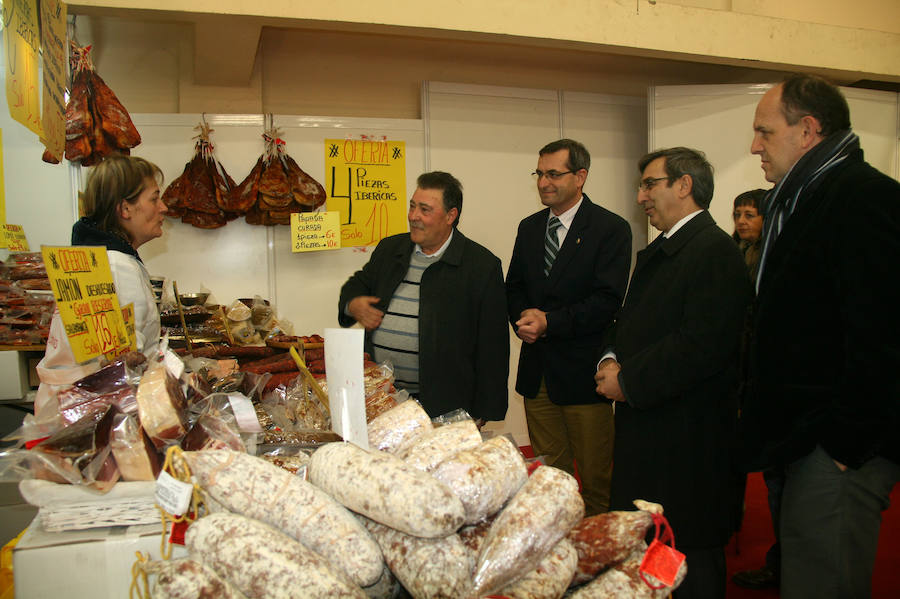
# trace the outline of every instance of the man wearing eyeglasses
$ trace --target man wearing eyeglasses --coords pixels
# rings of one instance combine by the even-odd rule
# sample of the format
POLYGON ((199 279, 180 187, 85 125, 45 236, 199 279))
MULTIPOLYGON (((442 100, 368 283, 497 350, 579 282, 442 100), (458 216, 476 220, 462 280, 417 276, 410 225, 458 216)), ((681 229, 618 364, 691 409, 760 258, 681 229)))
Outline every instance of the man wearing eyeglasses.
POLYGON ((625 220, 593 202, 582 192, 590 166, 590 154, 580 142, 562 138, 541 148, 534 177, 544 209, 524 219, 519 226, 506 281, 509 320, 522 343, 515 391, 523 395, 529 436, 535 454, 545 456, 546 463, 572 473, 577 466, 588 516, 609 510, 609 486, 612 459, 613 421, 611 402, 595 394, 593 377, 600 338, 622 301, 630 265, 631 231, 625 220))
POLYGON ((607 348, 596 373, 597 393, 616 401, 615 463, 612 480, 611 509, 628 510, 636 497, 660 503, 675 534, 678 549, 687 555, 688 575, 674 594, 676 598, 724 598, 726 583, 725 546, 733 530, 729 480, 732 472, 729 448, 736 430, 739 339, 751 290, 743 257, 730 236, 717 225, 707 210, 713 197, 713 169, 701 152, 681 147, 654 151, 638 161, 641 174, 637 202, 660 234, 638 257, 625 302, 606 338, 607 348))

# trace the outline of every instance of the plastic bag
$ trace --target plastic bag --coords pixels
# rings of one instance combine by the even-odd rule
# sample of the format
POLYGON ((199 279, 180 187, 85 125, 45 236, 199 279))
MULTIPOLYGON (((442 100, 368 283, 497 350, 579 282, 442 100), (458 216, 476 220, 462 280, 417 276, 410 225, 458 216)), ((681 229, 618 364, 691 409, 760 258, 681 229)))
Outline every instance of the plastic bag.
POLYGON ((179 383, 161 363, 155 363, 143 376, 137 390, 137 399, 140 422, 150 438, 158 449, 177 443, 186 433, 186 398, 179 383))
POLYGON ((397 454, 402 453, 415 439, 433 428, 432 422, 428 415, 416 400, 407 400, 384 412, 369 422, 367 427, 370 448, 397 454))
POLYGON ((110 440, 110 447, 123 480, 127 481, 156 480, 161 468, 161 458, 153 444, 142 428, 135 414, 116 413, 113 417, 112 430, 110 440))
POLYGON ((57 394, 60 414, 65 422, 72 424, 92 412, 105 410, 107 406, 114 405, 123 412, 129 413, 137 411, 136 389, 140 380, 140 365, 136 368, 129 367, 124 359, 118 359, 97 371, 77 381, 71 386, 61 389, 57 394))

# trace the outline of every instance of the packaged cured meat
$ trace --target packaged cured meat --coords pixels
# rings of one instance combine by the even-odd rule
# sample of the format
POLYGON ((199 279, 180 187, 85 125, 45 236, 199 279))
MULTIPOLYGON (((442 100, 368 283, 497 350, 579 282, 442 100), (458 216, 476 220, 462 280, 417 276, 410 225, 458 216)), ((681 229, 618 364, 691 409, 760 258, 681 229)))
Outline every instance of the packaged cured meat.
POLYGON ((433 428, 430 418, 418 402, 414 400, 407 400, 381 414, 368 423, 367 428, 370 447, 393 454, 400 454, 419 436, 433 428))
POLYGON ((148 481, 155 480, 161 468, 160 457, 156 449, 139 424, 135 414, 116 413, 113 417, 112 430, 110 440, 110 447, 123 480, 128 481, 148 481))
POLYGON ((481 434, 473 420, 469 419, 440 426, 424 433, 415 439, 397 455, 413 467, 428 472, 432 471, 438 464, 462 451, 474 448, 482 443, 481 434))
MULTIPOLYGON (((70 62, 72 74, 71 90, 66 108, 66 138, 65 157, 72 162, 79 162, 84 166, 93 165, 113 153, 129 154, 131 148, 140 144, 141 138, 127 111, 113 92, 94 70, 89 56, 90 46, 80 47, 70 40, 70 62)), ((50 157, 45 152, 45 160, 51 163, 50 157)))
POLYGON ((650 584, 641 578, 640 566, 648 546, 643 542, 627 559, 613 566, 588 583, 574 590, 569 596, 575 599, 604 599, 608 598, 663 599, 669 596, 683 581, 687 573, 687 561, 681 563, 672 586, 666 586, 649 574, 645 575, 650 584))
POLYGON ((365 593, 342 574, 336 571, 320 556, 289 536, 262 522, 236 514, 218 512, 199 519, 188 528, 185 541, 191 556, 202 562, 231 583, 250 599, 293 599, 301 597, 308 599, 366 599, 365 593))
POLYGON ((173 180, 163 193, 162 198, 168 209, 167 216, 180 219, 185 223, 200 228, 211 229, 223 226, 231 219, 236 218, 237 214, 225 211, 225 207, 230 206, 229 199, 235 184, 225 169, 215 157, 213 145, 210 140, 210 134, 213 130, 204 122, 194 128, 200 132, 195 138, 194 156, 186 165, 181 175, 173 180))
POLYGON ((199 562, 189 558, 145 562, 137 566, 148 575, 155 576, 151 599, 201 599, 205 598, 228 599, 245 599, 247 598, 230 583, 199 562))
POLYGON ((570 475, 561 470, 548 466, 539 466, 494 521, 482 545, 474 575, 473 594, 480 596, 491 594, 501 589, 524 573, 534 569, 552 547, 571 530, 573 526, 584 517, 584 504, 578 489, 577 481, 570 475))
POLYGON ((461 502, 447 487, 428 474, 411 467, 395 456, 377 451, 366 451, 349 443, 329 443, 313 452, 308 469, 309 480, 348 508, 390 527, 410 535, 429 538, 446 536, 455 532, 464 522, 464 510, 461 502))
POLYGON ((387 565, 403 586, 416 599, 457 599, 466 597, 471 584, 470 579, 475 557, 465 546, 456 534, 435 538, 423 538, 408 535, 361 516, 366 527, 372 534, 380 546, 387 565))
POLYGON ((62 429, 21 455, 35 458, 29 460, 32 466, 34 478, 88 485, 102 492, 107 492, 119 478, 119 473, 112 455, 109 444, 114 415, 117 411, 115 407, 109 405, 106 410, 92 412, 73 424, 62 429))
POLYGON ((567 538, 562 538, 553 548, 539 563, 537 567, 503 589, 498 594, 509 599, 555 599, 562 597, 569 585, 576 567, 578 559, 575 549, 567 538))
POLYGON ((465 524, 474 524, 495 513, 521 488, 528 478, 527 469, 523 458, 517 447, 504 436, 499 436, 486 441, 471 449, 462 451, 438 464, 430 473, 438 480, 442 482, 460 498, 465 509, 465 524))
POLYGON ((568 536, 578 553, 578 565, 572 583, 576 585, 584 583, 592 579, 601 571, 611 565, 622 561, 643 544, 646 535, 653 522, 651 515, 648 511, 614 511, 585 518, 572 529, 568 536))
POLYGON ((187 433, 185 416, 186 401, 180 385, 163 364, 158 363, 151 366, 143 376, 138 387, 137 396, 138 411, 142 426, 157 448, 162 448, 176 443, 187 433))
POLYGON ((86 376, 58 392, 59 411, 65 423, 73 423, 91 412, 104 411, 109 405, 114 405, 123 412, 130 413, 137 411, 136 387, 140 379, 140 370, 129 367, 123 358, 121 358, 86 376))
POLYGON ((368 533, 350 512, 324 492, 307 482, 259 458, 231 450, 209 450, 197 452, 185 452, 183 456, 201 487, 219 503, 229 510, 266 523, 283 532, 323 557, 334 567, 360 586, 372 585, 381 575, 382 567, 381 551, 368 533))

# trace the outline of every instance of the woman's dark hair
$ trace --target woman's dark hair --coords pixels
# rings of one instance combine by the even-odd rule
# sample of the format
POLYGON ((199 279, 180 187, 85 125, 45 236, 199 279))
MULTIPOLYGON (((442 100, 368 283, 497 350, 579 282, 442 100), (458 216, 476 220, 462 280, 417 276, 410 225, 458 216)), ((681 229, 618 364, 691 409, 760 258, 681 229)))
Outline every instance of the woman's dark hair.
POLYGON ((83 214, 91 219, 98 229, 119 235, 131 241, 130 236, 119 224, 118 215, 118 208, 122 202, 135 203, 145 188, 146 178, 154 179, 161 187, 163 180, 163 173, 158 166, 140 157, 118 155, 114 155, 106 158, 91 169, 82 198, 82 206, 83 214))

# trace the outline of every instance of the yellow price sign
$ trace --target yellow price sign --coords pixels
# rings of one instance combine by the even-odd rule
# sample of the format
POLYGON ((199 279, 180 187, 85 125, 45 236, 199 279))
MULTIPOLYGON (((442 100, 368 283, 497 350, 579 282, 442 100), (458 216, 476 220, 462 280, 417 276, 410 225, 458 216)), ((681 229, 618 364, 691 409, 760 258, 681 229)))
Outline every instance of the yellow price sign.
POLYGON ((375 245, 384 237, 404 232, 408 230, 405 178, 405 142, 365 137, 361 139, 325 139, 325 152, 327 204, 328 211, 340 212, 341 232, 341 243, 342 247, 375 245))
POLYGON ((25 252, 29 251, 29 247, 25 233, 21 225, 9 224, 4 224, 2 227, 2 238, 5 243, 5 247, 11 252, 25 252))
POLYGON ((291 213, 292 253, 337 249, 341 248, 340 237, 341 232, 340 217, 339 212, 313 212, 309 213, 291 213))
POLYGON ((43 135, 41 119, 38 78, 38 52, 40 44, 40 30, 38 21, 37 0, 12 0, 2 4, 4 30, 3 37, 6 68, 6 94, 10 116, 40 136, 43 135))
POLYGON ((55 299, 76 361, 84 362, 101 355, 113 358, 134 348, 134 339, 130 338, 118 301, 105 247, 94 247, 42 246, 42 254, 55 299))

